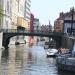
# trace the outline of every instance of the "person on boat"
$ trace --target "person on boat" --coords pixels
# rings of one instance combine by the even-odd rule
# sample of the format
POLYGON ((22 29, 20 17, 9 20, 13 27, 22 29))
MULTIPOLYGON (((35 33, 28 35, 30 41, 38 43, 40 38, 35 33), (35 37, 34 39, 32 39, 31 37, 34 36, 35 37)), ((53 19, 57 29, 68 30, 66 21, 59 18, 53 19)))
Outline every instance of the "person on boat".
POLYGON ((61 52, 61 48, 59 48, 58 51, 59 54, 63 53, 61 52))

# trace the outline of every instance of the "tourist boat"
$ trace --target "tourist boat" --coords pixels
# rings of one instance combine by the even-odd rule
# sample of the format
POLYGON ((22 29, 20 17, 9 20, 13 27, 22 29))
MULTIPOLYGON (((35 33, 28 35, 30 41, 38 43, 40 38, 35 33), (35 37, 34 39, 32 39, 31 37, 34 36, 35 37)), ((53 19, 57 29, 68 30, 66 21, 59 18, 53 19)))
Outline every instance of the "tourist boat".
POLYGON ((57 52, 59 51, 56 49, 52 49, 48 48, 50 49, 46 49, 46 53, 47 57, 55 57, 57 52))

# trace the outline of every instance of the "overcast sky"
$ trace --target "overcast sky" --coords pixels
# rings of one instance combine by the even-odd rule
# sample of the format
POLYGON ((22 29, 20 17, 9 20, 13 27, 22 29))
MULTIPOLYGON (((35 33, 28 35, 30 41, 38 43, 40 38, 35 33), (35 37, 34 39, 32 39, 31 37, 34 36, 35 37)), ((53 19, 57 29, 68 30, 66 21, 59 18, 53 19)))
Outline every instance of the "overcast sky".
POLYGON ((70 10, 70 8, 74 6, 75 8, 75 0, 31 0, 31 12, 33 13, 35 17, 40 19, 40 23, 43 24, 48 24, 49 19, 52 25, 54 24, 54 21, 57 17, 58 19, 59 13, 63 11, 64 12, 66 12, 70 10))

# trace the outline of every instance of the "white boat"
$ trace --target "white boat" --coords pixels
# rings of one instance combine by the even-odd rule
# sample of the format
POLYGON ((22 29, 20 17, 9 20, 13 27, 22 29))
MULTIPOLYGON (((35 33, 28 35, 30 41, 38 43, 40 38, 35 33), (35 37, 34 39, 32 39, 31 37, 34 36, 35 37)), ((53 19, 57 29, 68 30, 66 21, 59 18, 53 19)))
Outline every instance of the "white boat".
POLYGON ((46 50, 47 57, 55 57, 57 52, 59 51, 56 49, 50 49, 50 48, 46 50))

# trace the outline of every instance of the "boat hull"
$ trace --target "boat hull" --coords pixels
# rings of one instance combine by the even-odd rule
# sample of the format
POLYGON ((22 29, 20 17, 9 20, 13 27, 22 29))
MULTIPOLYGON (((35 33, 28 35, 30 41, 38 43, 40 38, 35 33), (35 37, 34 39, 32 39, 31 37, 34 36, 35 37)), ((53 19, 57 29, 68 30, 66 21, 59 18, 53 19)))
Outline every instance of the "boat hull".
POLYGON ((71 72, 75 72, 75 66, 71 65, 69 65, 58 63, 57 65, 59 70, 62 70, 71 72))
POLYGON ((68 59, 70 60, 62 58, 60 60, 58 57, 57 62, 57 66, 59 70, 62 70, 71 72, 75 72, 75 60, 68 59))
POLYGON ((49 49, 45 51, 47 52, 46 53, 47 57, 56 57, 57 50, 55 49, 49 49))
POLYGON ((56 57, 56 55, 47 55, 47 57, 56 57))

